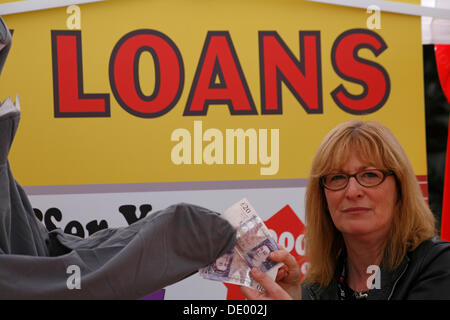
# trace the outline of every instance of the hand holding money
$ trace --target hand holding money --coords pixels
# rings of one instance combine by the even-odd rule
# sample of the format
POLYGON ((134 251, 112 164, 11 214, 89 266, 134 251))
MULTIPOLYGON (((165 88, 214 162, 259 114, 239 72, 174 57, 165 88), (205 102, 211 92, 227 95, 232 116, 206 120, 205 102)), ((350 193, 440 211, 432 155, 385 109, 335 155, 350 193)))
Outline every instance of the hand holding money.
POLYGON ((264 292, 264 288, 249 275, 252 268, 257 268, 268 275, 270 279, 274 280, 278 270, 283 264, 270 259, 269 254, 279 249, 276 242, 271 236, 266 226, 255 210, 246 199, 242 199, 224 212, 222 215, 237 231, 237 239, 236 244, 233 250, 220 257, 213 263, 199 270, 199 274, 206 279, 220 281, 249 287, 259 291, 264 292))
POLYGON ((285 250, 279 250, 271 253, 270 258, 274 261, 283 263, 283 266, 278 271, 276 282, 261 271, 255 268, 251 270, 251 276, 266 290, 262 292, 241 286, 241 290, 248 300, 260 300, 267 299, 280 300, 301 299, 301 285, 300 281, 301 275, 300 269, 297 262, 294 257, 285 250))

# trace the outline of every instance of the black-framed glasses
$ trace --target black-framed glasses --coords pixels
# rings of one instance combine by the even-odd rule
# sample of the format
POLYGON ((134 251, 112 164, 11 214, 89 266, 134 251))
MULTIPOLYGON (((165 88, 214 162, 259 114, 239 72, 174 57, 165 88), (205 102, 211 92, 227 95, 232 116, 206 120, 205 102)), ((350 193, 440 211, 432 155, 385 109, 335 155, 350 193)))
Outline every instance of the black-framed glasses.
POLYGON ((386 171, 378 169, 365 169, 350 175, 345 173, 333 173, 325 175, 320 178, 321 185, 325 188, 330 190, 335 191, 343 189, 347 186, 349 181, 351 177, 354 177, 358 183, 362 186, 367 187, 374 187, 380 185, 384 181, 386 177, 390 175, 394 175, 394 173, 391 169, 386 171))

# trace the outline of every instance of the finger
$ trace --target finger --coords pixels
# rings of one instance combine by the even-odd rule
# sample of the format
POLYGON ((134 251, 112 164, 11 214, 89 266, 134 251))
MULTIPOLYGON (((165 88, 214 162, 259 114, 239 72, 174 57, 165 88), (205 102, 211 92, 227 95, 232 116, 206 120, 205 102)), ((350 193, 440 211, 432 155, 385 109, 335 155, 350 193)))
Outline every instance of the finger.
POLYGON ((287 269, 286 271, 287 267, 284 265, 281 267, 280 267, 277 273, 275 281, 277 282, 280 281, 285 278, 288 274, 287 269))
POLYGON ((270 259, 276 262, 281 262, 285 264, 290 271, 294 270, 298 268, 299 268, 298 264, 296 260, 288 251, 284 250, 277 250, 270 253, 270 259))
POLYGON ((266 292, 265 296, 270 298, 273 299, 292 299, 287 292, 271 279, 269 276, 258 269, 257 268, 253 268, 250 273, 253 278, 264 288, 266 292))
POLYGON ((258 291, 244 286, 240 286, 240 289, 241 291, 247 299, 252 300, 260 300, 262 297, 261 292, 258 291))

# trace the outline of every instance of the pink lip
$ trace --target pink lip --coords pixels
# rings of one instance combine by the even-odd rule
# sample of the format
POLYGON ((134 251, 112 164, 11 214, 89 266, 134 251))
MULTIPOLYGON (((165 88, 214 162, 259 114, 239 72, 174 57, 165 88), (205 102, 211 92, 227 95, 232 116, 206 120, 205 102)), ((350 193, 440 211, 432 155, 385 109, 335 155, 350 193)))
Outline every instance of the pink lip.
POLYGON ((351 208, 347 208, 341 211, 345 212, 343 213, 354 214, 361 214, 366 212, 370 210, 370 208, 364 207, 349 207, 351 208))

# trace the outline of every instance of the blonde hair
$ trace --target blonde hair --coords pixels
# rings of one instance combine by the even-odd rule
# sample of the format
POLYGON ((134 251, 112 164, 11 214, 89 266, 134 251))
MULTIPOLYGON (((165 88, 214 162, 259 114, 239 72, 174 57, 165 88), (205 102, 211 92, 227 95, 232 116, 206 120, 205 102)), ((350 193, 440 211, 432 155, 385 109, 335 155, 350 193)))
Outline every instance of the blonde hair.
POLYGON ((306 282, 316 282, 322 287, 326 287, 333 278, 338 257, 346 247, 341 234, 334 225, 328 211, 324 190, 320 184, 320 177, 342 167, 352 149, 357 150, 359 159, 377 168, 394 171, 397 183, 398 197, 391 229, 387 238, 384 251, 383 265, 392 271, 400 265, 408 250, 414 249, 423 241, 436 235, 435 219, 423 197, 416 176, 408 159, 402 147, 391 131, 381 124, 374 122, 365 122, 358 120, 350 120, 339 125, 328 133, 320 145, 313 161, 305 197, 306 223, 306 255, 311 265, 305 278, 306 282))

